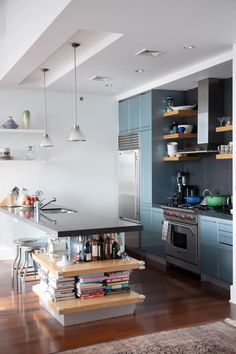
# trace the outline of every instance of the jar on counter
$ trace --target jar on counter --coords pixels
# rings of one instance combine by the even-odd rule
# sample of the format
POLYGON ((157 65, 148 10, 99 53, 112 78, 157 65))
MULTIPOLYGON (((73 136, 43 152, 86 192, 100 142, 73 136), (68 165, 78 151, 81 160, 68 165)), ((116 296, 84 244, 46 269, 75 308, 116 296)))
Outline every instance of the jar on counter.
POLYGON ((35 156, 35 147, 33 146, 28 146, 28 149, 25 156, 27 160, 34 160, 35 156))

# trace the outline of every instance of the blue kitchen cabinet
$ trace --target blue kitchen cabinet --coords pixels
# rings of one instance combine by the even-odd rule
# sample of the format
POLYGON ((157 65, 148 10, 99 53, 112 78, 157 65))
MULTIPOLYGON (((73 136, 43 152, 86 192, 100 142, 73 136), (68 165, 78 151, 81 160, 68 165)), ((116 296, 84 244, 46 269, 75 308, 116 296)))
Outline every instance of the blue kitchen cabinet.
POLYGON ((133 97, 128 100, 129 110, 129 127, 130 131, 140 130, 140 95, 137 96, 133 97))
POLYGON ((141 131, 140 134, 140 202, 143 204, 150 206, 152 205, 152 134, 151 130, 147 130, 145 131, 141 131))
POLYGON ((152 125, 152 93, 150 92, 146 92, 148 93, 141 94, 140 97, 141 115, 140 113, 141 123, 141 129, 150 129, 152 125))
POLYGON ((129 131, 129 107, 128 100, 124 100, 124 101, 119 102, 119 133, 125 133, 129 131))
POLYGON ((152 229, 151 224, 152 226, 152 211, 151 206, 143 205, 141 203, 140 212, 140 220, 143 226, 143 230, 141 232, 140 242, 141 244, 141 249, 146 250, 144 251, 149 251, 150 246, 151 248, 152 229))
POLYGON ((219 280, 232 284, 232 221, 216 218, 201 216, 199 219, 200 252, 201 258, 201 273, 212 276, 219 280))
POLYGON ((217 219, 203 216, 199 216, 199 226, 200 248, 200 268, 202 273, 218 278, 218 255, 217 232, 217 219))
POLYGON ((218 219, 218 275, 219 279, 231 284, 232 284, 232 267, 233 269, 232 262, 232 244, 233 240, 232 221, 230 220, 226 220, 218 219))
POLYGON ((163 213, 163 209, 159 208, 152 208, 152 236, 151 245, 153 249, 151 253, 153 253, 158 256, 162 258, 166 257, 165 256, 165 241, 162 240, 162 223, 164 218, 163 213))

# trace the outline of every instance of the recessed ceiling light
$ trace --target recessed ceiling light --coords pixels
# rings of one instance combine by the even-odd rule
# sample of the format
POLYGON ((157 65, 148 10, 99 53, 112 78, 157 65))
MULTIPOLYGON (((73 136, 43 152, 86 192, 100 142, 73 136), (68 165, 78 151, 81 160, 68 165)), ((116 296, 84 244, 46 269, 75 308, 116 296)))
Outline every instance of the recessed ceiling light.
POLYGON ((112 84, 106 84, 105 87, 112 87, 112 84))
POLYGON ((144 69, 136 69, 135 71, 136 73, 140 73, 144 72, 144 69))
POLYGON ((189 49, 193 49, 196 47, 193 45, 183 45, 182 48, 184 49, 191 50, 189 49))

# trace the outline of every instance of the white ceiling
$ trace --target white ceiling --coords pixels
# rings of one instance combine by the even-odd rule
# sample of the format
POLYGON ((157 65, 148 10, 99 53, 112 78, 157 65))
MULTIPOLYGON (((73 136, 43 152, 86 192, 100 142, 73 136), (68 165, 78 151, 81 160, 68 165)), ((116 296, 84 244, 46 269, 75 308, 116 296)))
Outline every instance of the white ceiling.
MULTIPOLYGON (((42 86, 42 75, 38 69, 42 67, 50 68, 47 78, 50 90, 73 91, 73 53, 67 42, 78 41, 82 45, 77 49, 78 67, 78 86, 79 92, 120 96, 130 92, 138 87, 148 87, 149 82, 157 81, 162 78, 229 52, 236 41, 236 0, 230 0, 126 0, 73 0, 69 1, 57 0, 62 6, 55 17, 51 16, 51 22, 46 24, 43 30, 28 43, 28 49, 20 53, 14 64, 3 73, 0 83, 1 86, 37 89, 42 86), (141 57, 133 54, 144 48, 154 50, 163 50, 166 54, 156 57, 141 57), (112 87, 105 87, 105 82, 95 82, 88 79, 96 75, 109 77, 112 87), (183 50, 182 45, 192 44, 196 47, 192 50, 183 50), (144 68, 144 73, 134 73, 137 68, 144 68)), ((207 76, 216 77, 229 77, 231 73, 231 65, 229 61, 204 70, 200 70, 195 74, 189 75, 184 79, 167 84, 161 88, 186 89, 196 86, 198 80, 207 76)), ((27 28, 27 20, 21 23, 29 31, 33 31, 31 18, 31 28, 27 28)), ((7 23, 5 33, 7 34, 7 23)))

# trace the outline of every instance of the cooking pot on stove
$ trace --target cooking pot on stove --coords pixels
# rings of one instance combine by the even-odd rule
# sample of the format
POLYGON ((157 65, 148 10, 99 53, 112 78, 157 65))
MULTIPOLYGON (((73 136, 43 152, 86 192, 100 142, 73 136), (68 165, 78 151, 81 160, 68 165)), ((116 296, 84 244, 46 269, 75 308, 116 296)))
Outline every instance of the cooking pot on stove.
POLYGON ((203 196, 189 196, 185 198, 187 203, 187 204, 191 205, 195 205, 200 204, 203 199, 203 196))
POLYGON ((209 207, 213 207, 216 208, 222 207, 226 205, 227 205, 227 198, 229 197, 228 195, 212 194, 207 197, 207 203, 209 207))

